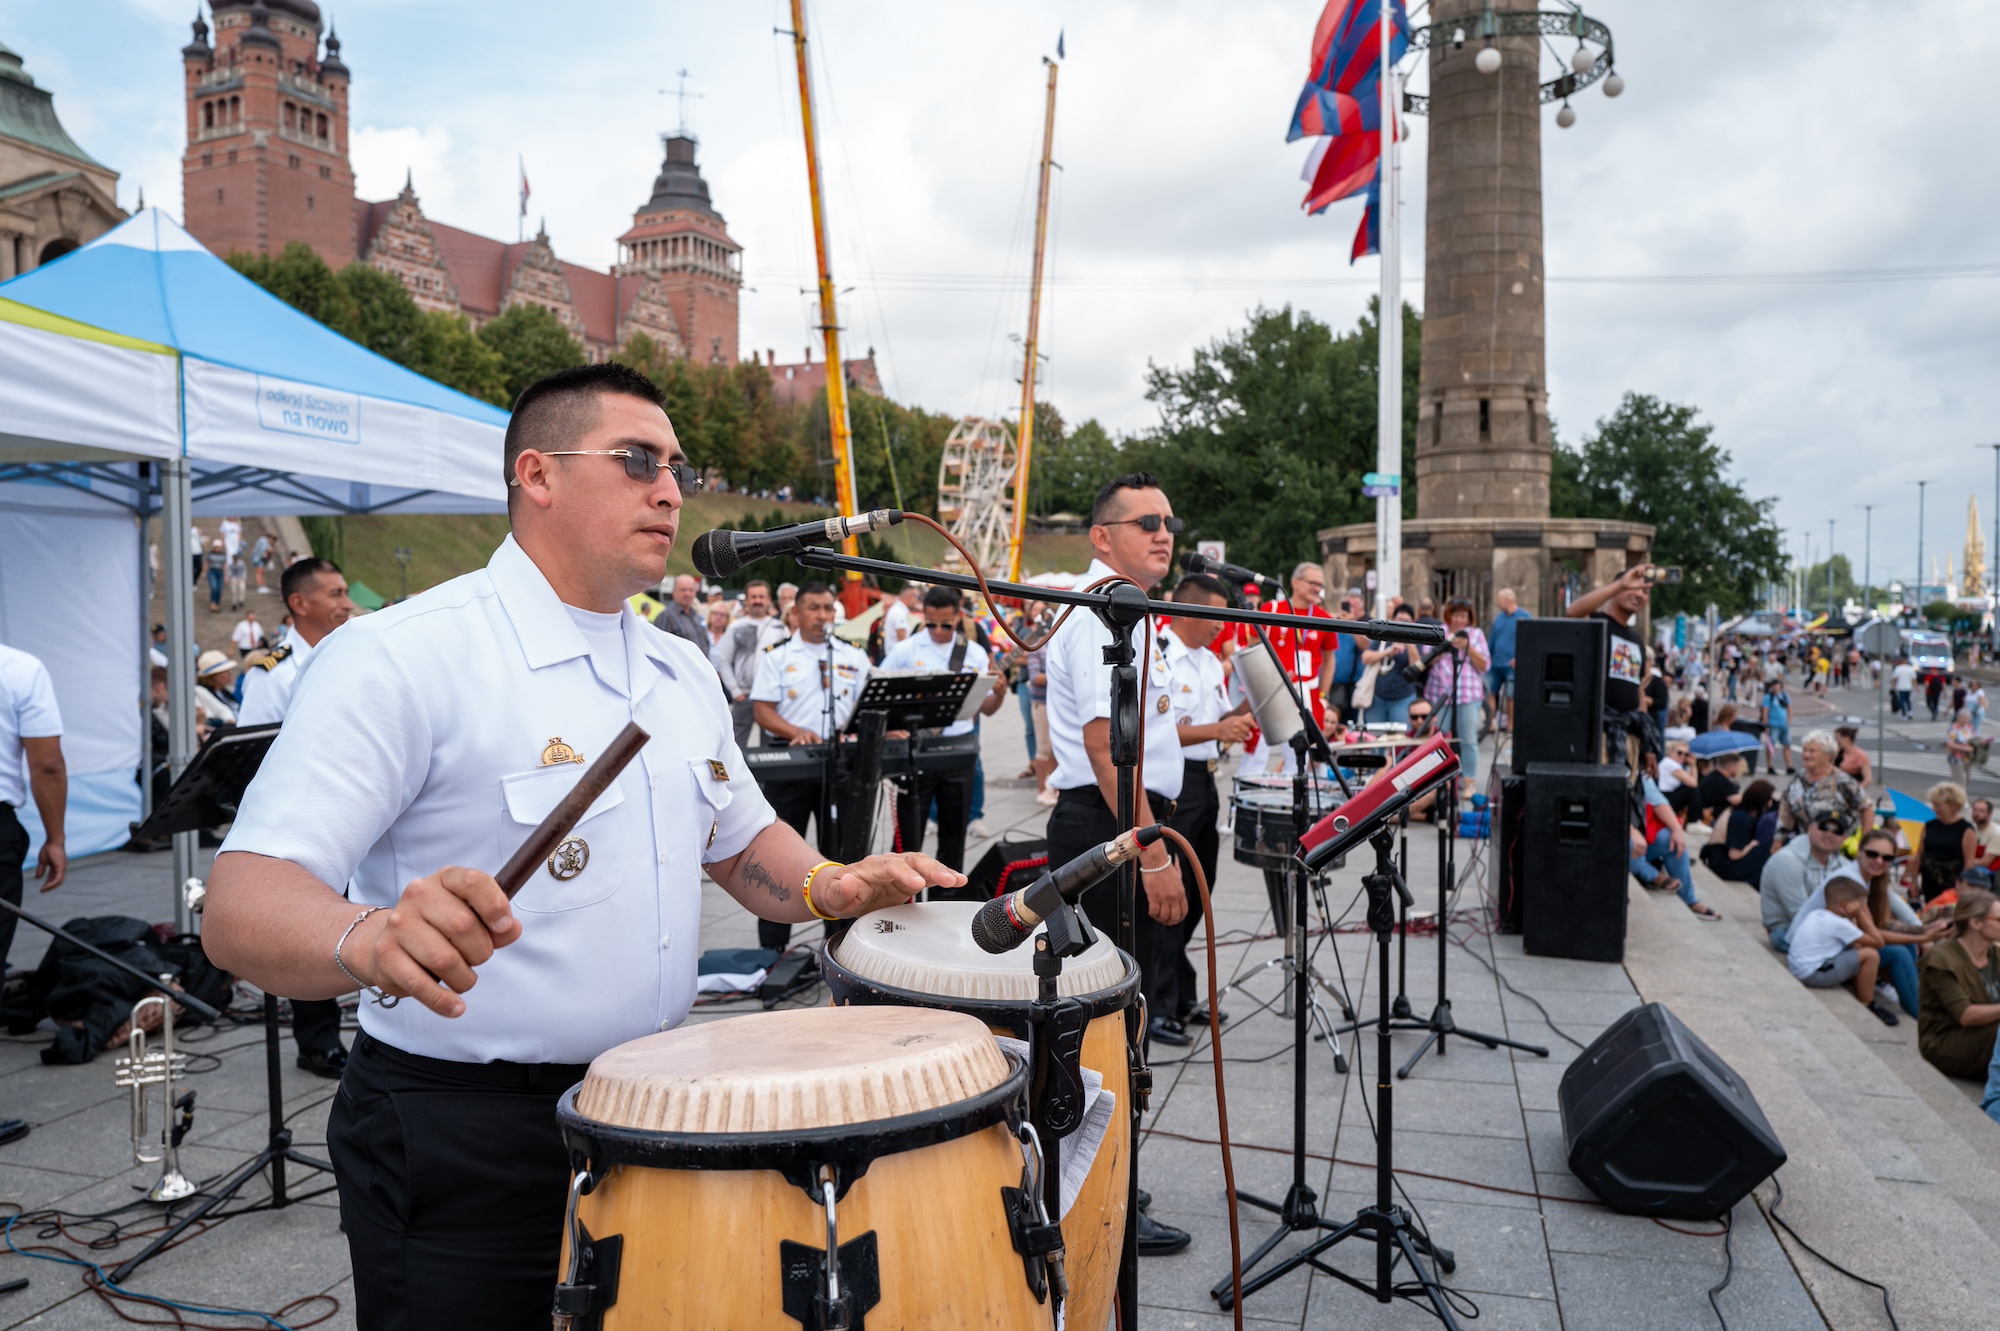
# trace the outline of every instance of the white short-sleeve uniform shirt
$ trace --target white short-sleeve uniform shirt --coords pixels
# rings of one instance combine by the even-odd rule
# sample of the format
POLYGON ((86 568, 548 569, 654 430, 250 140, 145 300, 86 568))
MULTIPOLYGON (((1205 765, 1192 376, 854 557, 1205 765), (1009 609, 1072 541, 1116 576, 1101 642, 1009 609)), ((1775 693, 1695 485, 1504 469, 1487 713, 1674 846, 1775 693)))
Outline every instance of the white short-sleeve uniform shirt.
POLYGON ((446 1020, 411 999, 390 1008, 362 1003, 362 1029, 398 1049, 449 1060, 583 1063, 617 1044, 677 1025, 696 996, 702 865, 738 855, 774 817, 737 750, 714 670, 699 650, 621 610, 623 660, 590 641, 533 562, 510 536, 483 569, 342 627, 310 655, 281 732, 245 799, 224 848, 292 860, 328 884, 348 884, 356 906, 391 906, 410 881, 452 864, 496 871, 629 720, 647 729, 652 739, 571 833, 589 847, 582 871, 565 880, 539 866, 513 903, 523 934, 481 966, 461 1017, 446 1020))
MULTIPOLYGON (((919 624, 910 636, 888 650, 882 664, 882 670, 913 671, 929 674, 950 673, 950 657, 957 646, 955 639, 940 645, 933 640, 927 628, 919 624)), ((978 674, 987 672, 989 661, 988 652, 976 642, 968 641, 959 672, 978 674)), ((956 736, 971 733, 975 727, 972 720, 953 722, 941 731, 943 736, 956 736)))
MULTIPOLYGON (((1093 613, 1080 609, 1070 614, 1047 646, 1047 707, 1051 744, 1057 764, 1049 783, 1058 791, 1096 785, 1096 777, 1083 742, 1083 726, 1092 719, 1109 719, 1111 668, 1103 663, 1102 649, 1112 643, 1111 634, 1093 613)), ((1145 788, 1170 800, 1178 797, 1182 785, 1183 759, 1171 702, 1172 672, 1153 639, 1163 629, 1149 618, 1133 628, 1134 663, 1148 665, 1140 684, 1145 788)), ((1082 587, 1117 574, 1107 564, 1095 559, 1077 585, 1082 587)))
POLYGON ((751 701, 772 703, 783 720, 826 738, 843 730, 852 716, 871 669, 867 654, 833 637, 813 645, 797 634, 761 652, 750 696, 751 701))
POLYGON ((288 636, 285 645, 273 650, 284 653, 283 659, 267 667, 251 664, 244 670, 243 693, 237 724, 244 726, 261 725, 285 721, 301 670, 320 644, 308 645, 300 634, 294 632, 288 636))
MULTIPOLYGON (((1176 725, 1209 726, 1219 721, 1227 709, 1227 689, 1222 662, 1208 647, 1191 648, 1169 629, 1157 635, 1156 646, 1167 662, 1171 675, 1171 713, 1176 725)), ((1217 759, 1220 755, 1219 741, 1210 740, 1182 747, 1183 759, 1196 761, 1217 759)))
POLYGON ((59 737, 64 732, 50 675, 42 661, 29 653, 0 644, 0 801, 20 808, 25 802, 28 790, 23 739, 59 737))

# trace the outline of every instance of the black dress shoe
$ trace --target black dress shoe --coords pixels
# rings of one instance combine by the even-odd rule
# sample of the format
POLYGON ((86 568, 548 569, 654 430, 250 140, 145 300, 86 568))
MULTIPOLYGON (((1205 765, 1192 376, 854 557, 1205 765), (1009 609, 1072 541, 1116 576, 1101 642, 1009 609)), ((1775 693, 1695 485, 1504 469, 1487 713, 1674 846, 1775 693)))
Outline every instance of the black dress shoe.
MULTIPOLYGON (((1209 1021, 1208 1007, 1201 1003, 1180 1016, 1179 1020, 1186 1026, 1207 1026, 1209 1021)), ((1219 1024, 1226 1024, 1230 1018, 1226 1011, 1218 1010, 1219 1024)))
POLYGON ((0 1121, 0 1145, 6 1145, 25 1138, 31 1130, 27 1122, 19 1120, 6 1119, 0 1121))
POLYGON ((1142 1213, 1137 1220, 1137 1249, 1141 1256, 1159 1256, 1176 1254, 1190 1247, 1191 1238, 1188 1232, 1156 1221, 1142 1213))
POLYGON ((1193 1039, 1186 1028, 1180 1021, 1166 1017, 1153 1017, 1149 1023, 1149 1035, 1151 1039, 1174 1046, 1185 1046, 1191 1044, 1193 1039))
POLYGON ((327 1079, 339 1079, 348 1061, 347 1050, 338 1046, 328 1050, 299 1050, 295 1064, 302 1069, 327 1079))
POLYGON ((1137 1190, 1137 1208, 1142 1212, 1149 1210, 1152 1200, 1152 1196, 1149 1191, 1142 1188, 1137 1190))

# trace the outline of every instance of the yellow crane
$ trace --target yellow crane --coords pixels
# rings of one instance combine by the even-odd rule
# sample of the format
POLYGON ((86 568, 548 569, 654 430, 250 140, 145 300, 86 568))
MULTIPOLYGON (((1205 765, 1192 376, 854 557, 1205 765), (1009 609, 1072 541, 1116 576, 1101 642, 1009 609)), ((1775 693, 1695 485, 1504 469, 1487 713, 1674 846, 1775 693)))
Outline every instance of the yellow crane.
MULTIPOLYGON (((839 347, 839 326, 822 187, 803 0, 790 0, 813 227, 826 372, 829 423, 835 474, 836 506, 841 514, 856 514, 859 509, 852 459, 851 431, 843 363, 839 347)), ((850 535, 842 544, 848 555, 858 554, 858 540, 850 535)), ((849 571, 846 578, 857 581, 861 574, 849 571)))
POLYGON ((1029 501, 1029 481, 1034 433, 1035 390, 1037 374, 1039 320, 1052 162, 1052 149, 1059 62, 1045 58, 1047 80, 1043 150, 1039 168, 1039 184, 1032 267, 1032 275, 1022 383, 1022 402, 1016 440, 1016 454, 1007 578, 1018 581, 1022 573, 1021 558, 1029 501))

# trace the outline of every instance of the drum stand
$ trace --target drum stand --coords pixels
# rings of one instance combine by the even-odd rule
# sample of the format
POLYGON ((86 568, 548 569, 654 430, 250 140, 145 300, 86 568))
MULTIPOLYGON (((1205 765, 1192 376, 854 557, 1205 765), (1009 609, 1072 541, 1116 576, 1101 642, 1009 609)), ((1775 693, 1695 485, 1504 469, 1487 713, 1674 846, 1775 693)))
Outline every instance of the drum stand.
MULTIPOLYGON (((1374 1020, 1378 1070, 1376 1099, 1376 1201, 1349 1221, 1336 1223, 1311 1211, 1311 1191, 1304 1188, 1305 1209, 1284 1215, 1284 1223, 1244 1264, 1246 1271, 1292 1232, 1323 1229, 1331 1232, 1241 1285, 1243 1296, 1265 1287, 1303 1265, 1343 1281, 1386 1304, 1400 1295, 1394 1277, 1398 1259, 1406 1261, 1433 1313, 1449 1331, 1459 1331, 1459 1325, 1438 1281, 1426 1272, 1422 1259, 1428 1255, 1446 1274, 1455 1270, 1455 1258, 1415 1227, 1407 1213, 1393 1204, 1393 1081, 1379 1074, 1391 1058, 1390 940, 1397 918, 1393 895, 1406 910, 1413 901, 1393 858, 1394 833, 1386 826, 1371 838, 1377 867, 1362 880, 1368 896, 1368 925, 1377 942, 1378 1016, 1374 1020), (1355 1237, 1374 1241, 1377 1265, 1373 1282, 1364 1281, 1321 1260, 1321 1253, 1355 1237)), ((1224 1309, 1233 1306, 1231 1285, 1226 1279, 1210 1291, 1224 1309)), ((1302 1182, 1294 1182, 1294 1196, 1301 1192, 1302 1182)))

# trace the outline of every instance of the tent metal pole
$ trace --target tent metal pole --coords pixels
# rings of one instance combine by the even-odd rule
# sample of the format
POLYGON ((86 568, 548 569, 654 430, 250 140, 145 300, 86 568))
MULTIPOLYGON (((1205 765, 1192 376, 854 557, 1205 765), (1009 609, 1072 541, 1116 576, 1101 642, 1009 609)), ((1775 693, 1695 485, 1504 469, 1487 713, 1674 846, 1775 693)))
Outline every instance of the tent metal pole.
MULTIPOLYGON (((195 752, 194 665, 194 618, 191 464, 185 456, 161 461, 163 573, 166 595, 169 763, 171 776, 177 779, 195 752)), ((192 932, 194 924, 181 887, 195 872, 199 833, 190 831, 173 836, 173 915, 177 932, 192 932)))
MULTIPOLYGON (((140 716, 141 751, 139 760, 142 822, 152 813, 152 789, 148 774, 150 763, 150 728, 148 724, 150 708, 150 599, 155 586, 149 555, 149 526, 153 509, 152 498, 157 478, 138 476, 136 512, 139 586, 139 676, 137 694, 140 716)), ((142 463, 134 471, 152 470, 142 463)))

